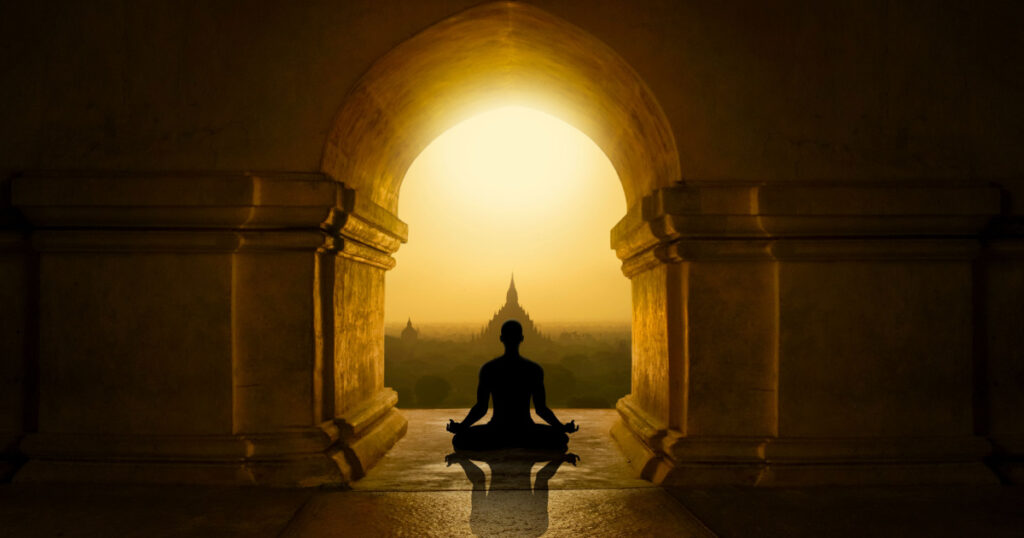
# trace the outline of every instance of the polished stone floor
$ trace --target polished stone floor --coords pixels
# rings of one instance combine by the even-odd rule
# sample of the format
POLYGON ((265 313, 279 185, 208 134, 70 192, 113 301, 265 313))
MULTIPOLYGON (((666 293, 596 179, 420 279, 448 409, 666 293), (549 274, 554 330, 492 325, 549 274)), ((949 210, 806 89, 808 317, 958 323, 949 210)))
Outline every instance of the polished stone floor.
POLYGON ((581 428, 569 445, 577 461, 531 459, 523 454, 508 454, 485 461, 449 460, 450 435, 443 431, 448 418, 460 419, 465 410, 409 410, 409 434, 362 480, 349 489, 294 489, 143 486, 0 484, 0 536, 22 537, 199 536, 641 536, 811 537, 816 536, 1024 536, 1024 487, 944 487, 756 489, 738 488, 692 489, 659 488, 637 478, 607 433, 616 415, 610 410, 557 410, 562 420, 575 419, 581 428))
POLYGON ((613 410, 557 410, 560 420, 575 420, 581 429, 571 436, 570 453, 578 457, 576 463, 531 458, 525 453, 508 453, 465 464, 446 462, 445 456, 451 453, 451 435, 444 431, 448 419, 462 420, 466 410, 408 410, 409 432, 384 459, 349 491, 320 495, 305 506, 292 523, 288 536, 328 536, 333 529, 348 528, 354 536, 711 536, 707 529, 666 491, 634 476, 631 468, 608 434, 616 415, 613 410), (549 476, 546 489, 535 487, 539 476, 549 476))

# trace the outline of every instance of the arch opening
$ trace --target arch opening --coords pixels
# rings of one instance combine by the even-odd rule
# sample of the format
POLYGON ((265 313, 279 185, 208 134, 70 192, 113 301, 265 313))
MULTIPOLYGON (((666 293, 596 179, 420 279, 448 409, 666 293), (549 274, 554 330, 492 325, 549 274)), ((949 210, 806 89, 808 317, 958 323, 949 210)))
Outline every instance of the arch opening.
POLYGON ((399 217, 410 226, 410 242, 395 254, 397 265, 388 275, 387 320, 404 324, 409 315, 416 321, 456 323, 487 319, 500 304, 511 273, 515 273, 521 292, 531 297, 529 305, 538 322, 591 321, 629 321, 628 284, 609 249, 607 232, 625 211, 625 201, 615 169, 600 149, 579 130, 552 116, 524 107, 505 107, 488 111, 463 122, 442 134, 414 161, 403 183, 399 217), (622 295, 613 300, 601 295, 622 295))
POLYGON ((516 2, 497 2, 474 7, 439 23, 408 39, 375 63, 351 91, 333 125, 325 146, 321 170, 391 212, 396 214, 400 184, 413 160, 439 135, 456 124, 483 111, 512 103, 549 113, 580 129, 604 151, 619 175, 629 208, 654 189, 676 183, 680 178, 679 158, 670 125, 652 93, 632 68, 609 47, 581 29, 535 7, 516 2))
MULTIPOLYGON (((402 43, 375 63, 350 91, 328 134, 320 170, 355 196, 355 218, 342 223, 350 237, 345 256, 362 262, 323 268, 333 274, 333 307, 335 319, 334 365, 325 364, 324 411, 336 416, 365 415, 365 408, 388 414, 398 395, 384 385, 384 272, 396 263, 389 255, 406 239, 406 226, 397 217, 401 184, 414 160, 433 140, 458 123, 483 112, 514 104, 547 113, 578 129, 599 147, 613 167, 622 187, 627 209, 635 208, 646 195, 681 180, 679 158, 670 124, 649 88, 622 58, 600 41, 583 30, 526 3, 498 2, 477 6, 431 26, 402 43), (377 245, 378 255, 359 245, 377 245)), ((632 349, 636 349, 637 313, 645 314, 644 296, 632 290, 632 349)), ((383 451, 396 438, 391 434, 375 434, 383 451)), ((635 385, 637 366, 633 363, 631 375, 621 375, 635 385)), ((376 454, 359 457, 371 463, 376 454)))
POLYGON ((403 182, 400 215, 410 226, 410 242, 396 254, 397 266, 387 275, 385 367, 385 384, 398 392, 401 408, 471 407, 475 403, 477 374, 482 364, 500 354, 499 325, 512 318, 527 327, 522 353, 546 369, 548 401, 554 406, 610 408, 629 391, 631 290, 608 246, 607 232, 626 209, 619 178, 606 155, 578 129, 548 114, 522 107, 503 107, 474 116, 442 134, 415 160, 403 182))

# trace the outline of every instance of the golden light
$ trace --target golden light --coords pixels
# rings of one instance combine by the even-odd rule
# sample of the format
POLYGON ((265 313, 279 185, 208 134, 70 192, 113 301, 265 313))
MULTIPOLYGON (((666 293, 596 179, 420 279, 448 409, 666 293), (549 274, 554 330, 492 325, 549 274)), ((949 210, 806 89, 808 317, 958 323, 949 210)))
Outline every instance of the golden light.
POLYGON ((615 169, 600 148, 582 132, 557 118, 529 108, 507 107, 486 112, 459 123, 434 140, 414 161, 402 182, 399 216, 409 224, 409 241, 396 255, 397 267, 388 274, 386 313, 389 321, 450 322, 486 322, 503 301, 510 274, 514 271, 521 301, 536 321, 627 321, 630 316, 629 281, 620 273, 618 260, 609 248, 609 231, 625 212, 625 197, 615 169))

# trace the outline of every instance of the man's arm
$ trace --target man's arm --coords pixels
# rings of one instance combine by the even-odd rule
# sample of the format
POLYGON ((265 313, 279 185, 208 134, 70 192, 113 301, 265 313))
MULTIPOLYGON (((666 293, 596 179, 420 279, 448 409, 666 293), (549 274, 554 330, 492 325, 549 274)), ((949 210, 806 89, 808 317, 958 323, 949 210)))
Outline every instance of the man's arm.
POLYGON ((578 428, 573 421, 567 424, 562 424, 546 404, 546 394, 543 381, 543 370, 540 370, 536 384, 533 390, 533 398, 535 411, 539 417, 552 426, 560 430, 569 433, 575 432, 578 428))
POLYGON ((469 411, 467 415, 461 423, 457 423, 451 419, 446 429, 450 432, 456 433, 471 426, 483 417, 487 413, 491 391, 490 387, 489 376, 485 375, 484 369, 482 368, 480 374, 477 393, 477 401, 469 411))
POLYGON ((461 465, 468 478, 472 483, 474 494, 477 492, 486 492, 486 477, 482 470, 468 458, 457 453, 448 454, 445 459, 446 466, 450 466, 453 462, 461 465))

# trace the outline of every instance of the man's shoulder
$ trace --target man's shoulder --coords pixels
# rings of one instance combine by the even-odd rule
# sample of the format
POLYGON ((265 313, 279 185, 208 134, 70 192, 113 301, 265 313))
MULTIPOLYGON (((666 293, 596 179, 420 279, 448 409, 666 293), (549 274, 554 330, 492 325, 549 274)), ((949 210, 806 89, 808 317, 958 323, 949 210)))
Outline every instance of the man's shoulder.
POLYGON ((513 359, 504 356, 500 356, 486 362, 481 368, 481 373, 506 368, 510 366, 517 369, 524 369, 537 372, 543 372, 543 368, 537 363, 527 358, 521 356, 517 358, 513 359))
POLYGON ((502 358, 503 357, 498 357, 490 360, 483 364, 484 365, 480 368, 483 369, 493 369, 499 362, 502 358))
POLYGON ((521 357, 522 363, 522 369, 528 371, 530 375, 537 376, 543 376, 543 367, 539 364, 525 357, 521 357))
POLYGON ((500 367, 502 357, 498 357, 488 361, 482 365, 480 371, 482 375, 486 373, 494 370, 500 367))
POLYGON ((530 368, 543 370, 542 369, 542 367, 536 362, 525 357, 521 357, 524 363, 526 363, 530 368))

